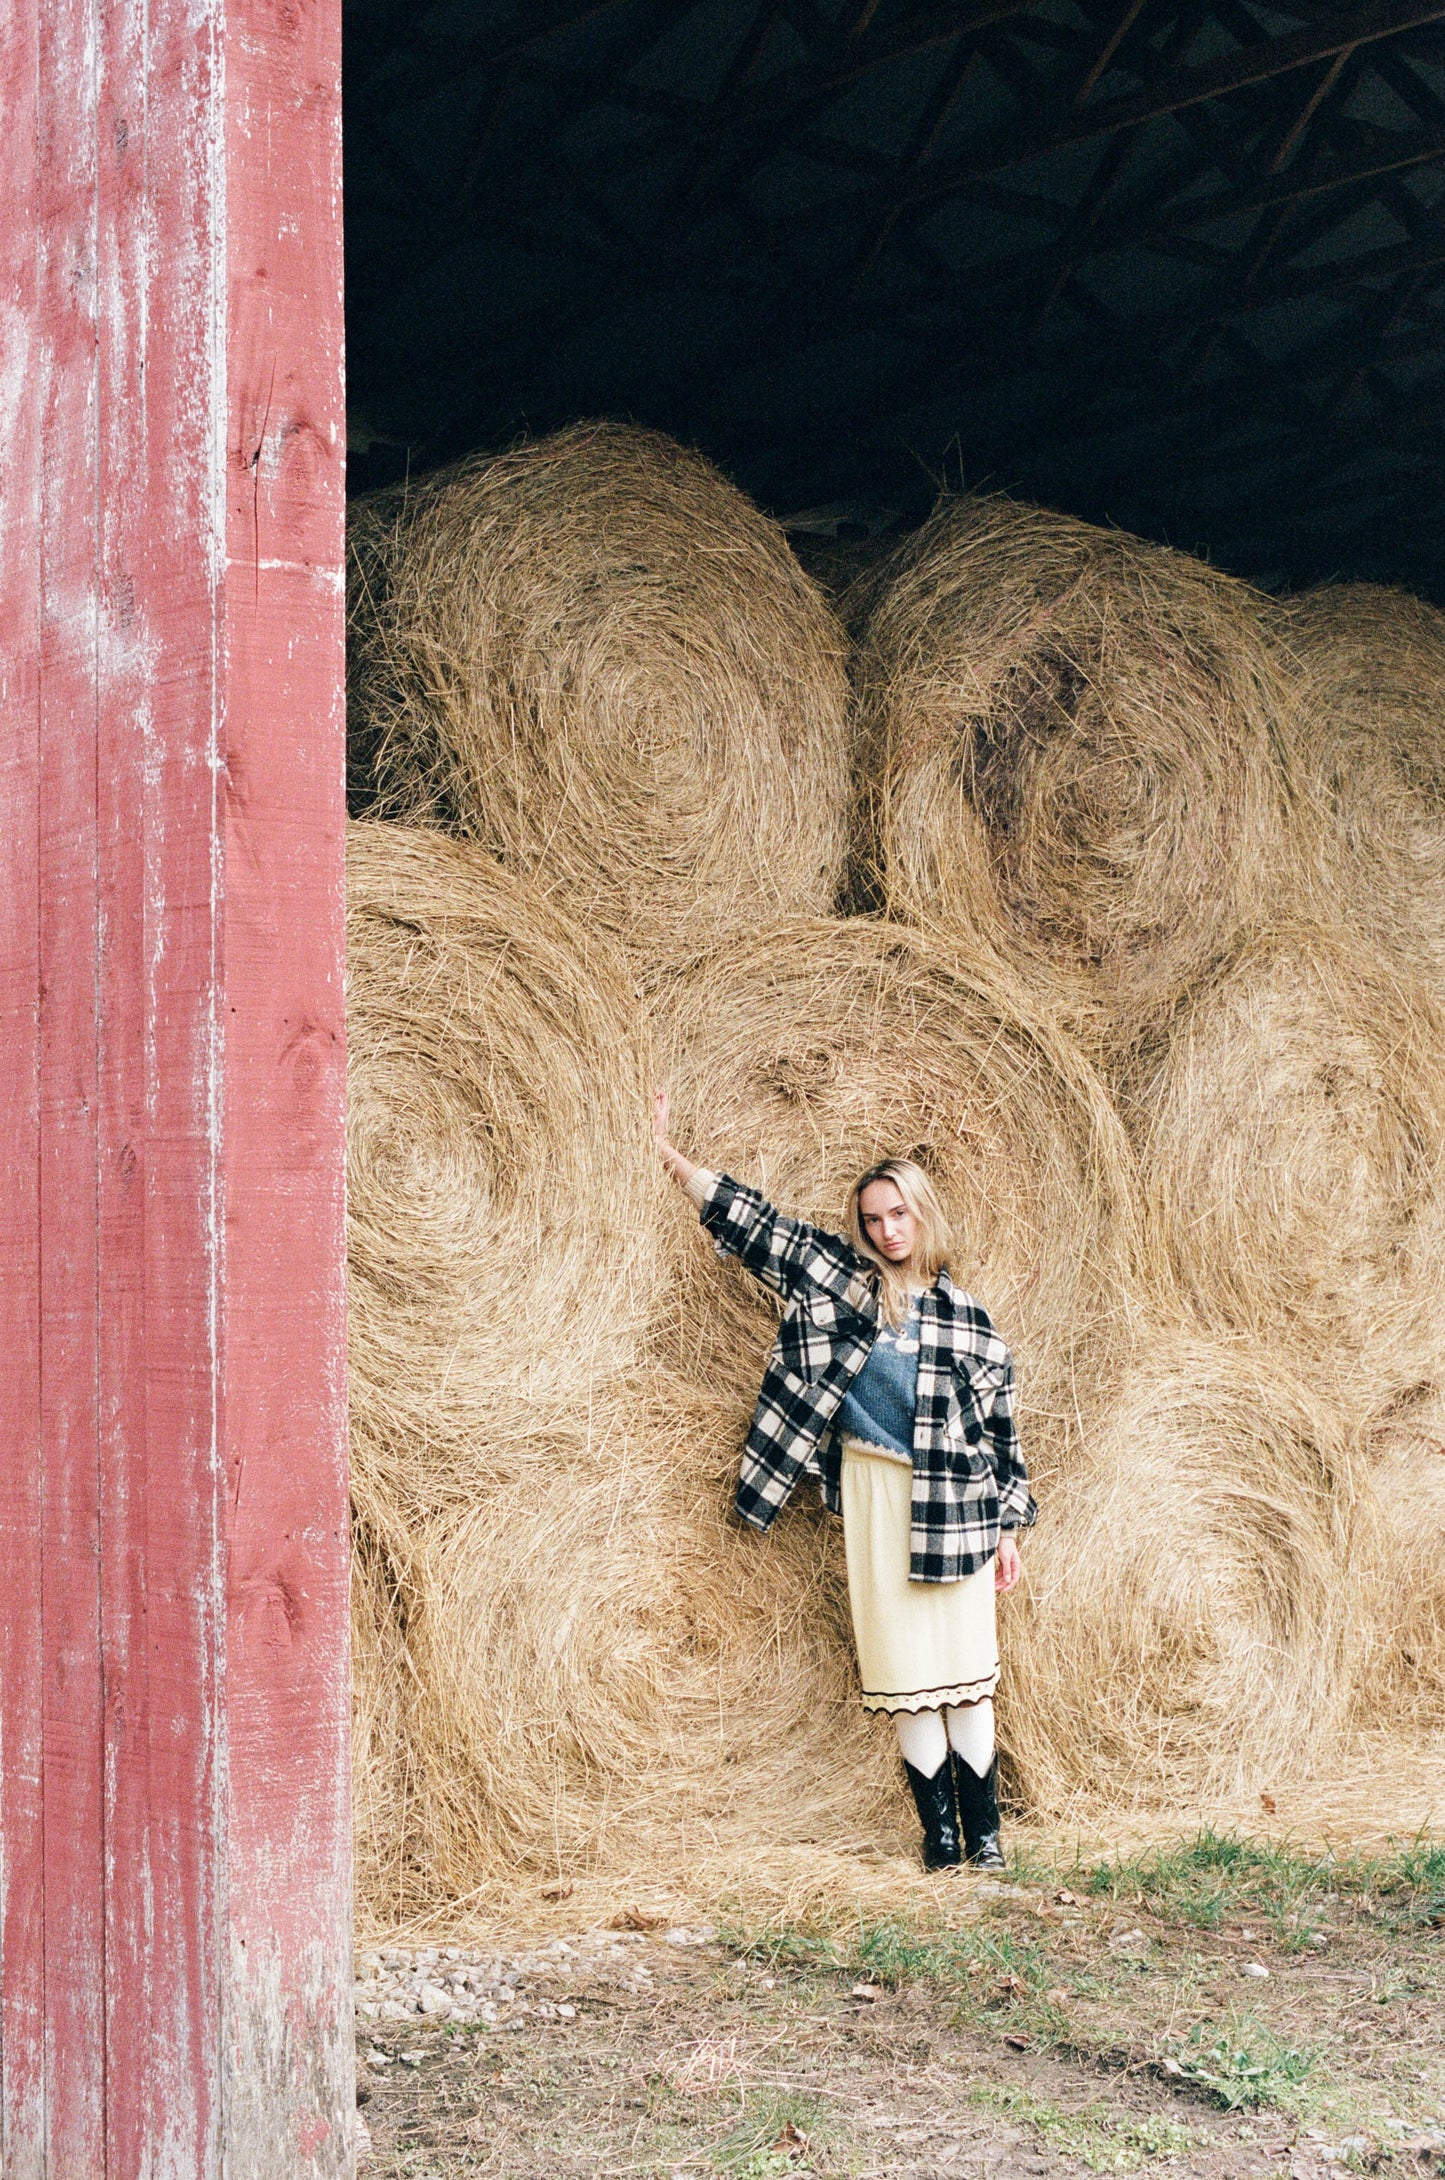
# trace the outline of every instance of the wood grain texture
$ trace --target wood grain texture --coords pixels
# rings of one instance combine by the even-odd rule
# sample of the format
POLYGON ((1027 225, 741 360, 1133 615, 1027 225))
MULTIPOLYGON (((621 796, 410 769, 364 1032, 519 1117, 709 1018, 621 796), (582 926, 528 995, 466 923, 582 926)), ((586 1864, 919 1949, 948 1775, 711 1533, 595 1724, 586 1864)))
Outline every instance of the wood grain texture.
POLYGON ((0 1118, 8 1155, 0 1182, 0 1542, 8 1573, 0 1642, 0 2117, 8 2176, 339 2175, 351 2165, 342 1174, 342 421, 339 156, 339 1, 11 0, 0 8, 6 218, 0 233, 0 881, 0 1118))
POLYGON ((42 349, 37 266, 38 181, 36 172, 39 21, 35 7, 0 8, 0 108, 5 114, 5 217, 0 223, 0 514, 0 1021, 0 1143, 0 1355, 0 1561, 6 1569, 6 1609, 0 1616, 0 1984, 0 2163, 7 2174, 29 2180, 42 2166, 45 2122, 41 1747, 40 1448, 40 1070, 38 818, 39 786, 40 438, 37 386, 42 349))
POLYGON ((289 2143, 287 2171, 344 2172, 351 2153, 350 1983, 338 1984, 333 1964, 349 1960, 349 1821, 345 1650, 349 1540, 345 1470, 343 833, 344 665, 342 605, 343 439, 339 5, 247 0, 248 34, 228 44, 226 117, 232 275, 227 299, 230 406, 226 480, 228 729, 223 777, 227 1012, 224 1337, 227 1355, 229 1837, 231 1857, 227 2133, 240 2169, 266 2173, 277 2141, 289 2143), (302 172, 309 217, 294 216, 302 172))

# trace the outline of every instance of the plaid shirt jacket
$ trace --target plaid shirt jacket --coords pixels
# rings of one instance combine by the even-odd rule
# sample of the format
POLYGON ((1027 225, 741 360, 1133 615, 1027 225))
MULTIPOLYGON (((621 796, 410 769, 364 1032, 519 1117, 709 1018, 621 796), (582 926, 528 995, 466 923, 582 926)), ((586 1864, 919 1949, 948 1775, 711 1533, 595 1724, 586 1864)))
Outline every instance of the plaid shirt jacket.
MULTIPOLYGON (((741 1519, 765 1532, 805 1472, 819 1478, 825 1505, 841 1514, 841 1446, 833 1422, 848 1387, 867 1359, 878 1329, 875 1271, 844 1238, 781 1214, 756 1191, 723 1174, 713 1179, 700 1214, 720 1254, 731 1254, 786 1303, 744 1451, 736 1502, 741 1519)), ((954 1285, 946 1271, 920 1299, 920 1344, 913 1454, 910 1578, 944 1583, 972 1575, 994 1555, 1000 1532, 1031 1525, 1036 1515, 1013 1419, 1013 1360, 982 1305, 954 1285)))

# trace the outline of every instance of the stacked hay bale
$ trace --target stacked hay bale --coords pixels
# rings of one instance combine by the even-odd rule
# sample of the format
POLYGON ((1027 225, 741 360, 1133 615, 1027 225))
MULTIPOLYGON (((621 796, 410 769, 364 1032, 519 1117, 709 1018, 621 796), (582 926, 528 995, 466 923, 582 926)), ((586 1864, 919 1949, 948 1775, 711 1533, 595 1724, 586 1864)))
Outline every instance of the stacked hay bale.
MULTIPOLYGON (((1340 919, 1408 997, 1387 1011, 1391 1029, 1373 1033, 1378 1048, 1392 1033, 1404 1057, 1384 1075, 1405 1075, 1413 1085, 1440 1065, 1433 1014, 1445 1003, 1445 613, 1401 590, 1369 584, 1328 586, 1286 601, 1284 635, 1299 676, 1300 699, 1290 720, 1296 762, 1317 807, 1314 881, 1325 912, 1340 919)), ((1401 1368, 1389 1374, 1364 1440, 1378 1504, 1370 1613, 1381 1644, 1374 1699, 1380 1714, 1435 1727, 1445 1724, 1445 1362, 1440 1354, 1438 1276, 1425 1283, 1417 1301, 1423 1329, 1405 1342, 1419 1359, 1416 1380, 1401 1368)), ((1422 1205, 1442 1155, 1438 1133, 1419 1125, 1418 1101, 1410 1096, 1392 1130, 1416 1179, 1413 1194, 1422 1205)), ((1402 1252, 1421 1254, 1402 1226, 1397 1239, 1402 1252)))
POLYGON ((656 433, 598 422, 579 425, 508 454, 466 462, 364 508, 353 525, 350 700, 356 720, 353 792, 379 814, 440 825, 467 837, 569 907, 584 922, 633 943, 651 963, 778 914, 831 908, 844 857, 847 682, 843 634, 778 530, 707 462, 656 433))
POLYGON ((437 1890, 430 1809, 434 1770, 417 1726, 417 1626, 428 1576, 428 1534, 442 1517, 516 1481, 519 1449, 546 1445, 557 1428, 575 1429, 579 1387, 607 1388, 632 1367, 657 1280, 657 1175, 642 1117, 650 1077, 630 979, 609 942, 583 930, 525 881, 433 832, 376 823, 353 823, 348 837, 349 1217, 352 1460, 356 1542, 353 1617, 356 1700, 354 1759, 359 1896, 380 1923, 437 1890))
POLYGON ((886 1808, 889 1779, 859 1719, 837 1720, 847 1673, 841 1594, 821 1521, 805 1518, 772 1553, 725 1524, 735 1437, 702 1390, 643 1367, 641 1336, 655 1319, 662 1177, 646 1133, 651 1074, 641 1016, 615 951, 514 875, 459 843, 418 829, 362 821, 349 837, 350 1200, 358 1874, 366 1914, 383 1923, 401 1907, 472 1891, 521 1868, 639 1867, 658 1854, 702 1856, 729 1832, 737 1854, 764 1806, 833 1832, 886 1808))
POLYGON ((891 1766, 849 1695, 849 1654, 837 1542, 816 1510, 803 1508, 775 1539, 759 1540, 726 1519, 738 1445, 733 1420, 701 1390, 656 1374, 631 1387, 629 1400, 597 1403, 584 1426, 507 1467, 454 1518, 423 1536, 418 1554, 413 1733, 426 1779, 425 1850, 436 1880, 448 1894, 503 1890, 521 1874, 724 1889, 790 1855, 801 1838, 837 1844, 893 1828, 891 1766))
POLYGON ((1245 587, 1178 553, 1007 499, 949 498, 869 584, 858 654, 860 722, 855 777, 864 894, 896 916, 948 921, 966 945, 998 952, 1058 1004, 1092 1047, 1109 1051, 1159 1022, 1250 925, 1287 863, 1290 803, 1278 732, 1290 695, 1262 602, 1245 587))
POLYGON ((630 981, 611 944, 579 926, 529 884, 460 845, 419 829, 355 822, 348 838, 348 1189, 352 1410, 367 1485, 410 1518, 470 1501, 501 1447, 573 1415, 580 1387, 606 1386, 633 1365, 657 1283, 659 1177, 644 1123, 651 1071, 630 981))
POLYGON ((1343 915, 1370 942, 1410 959, 1445 989, 1445 613, 1403 591, 1369 584, 1324 587, 1287 601, 1283 633, 1300 675, 1299 699, 1288 718, 1295 764, 1320 806, 1315 839, 1317 878, 1328 913, 1343 915))
POLYGON ((1436 1453, 1445 1371, 1433 1304, 1445 1266, 1445 1026, 1426 965, 1404 959, 1408 916, 1341 929, 1330 827, 1354 840, 1300 741, 1300 665, 1264 600, 1182 556, 1008 502, 948 501, 847 603, 858 640, 852 915, 830 915, 844 873, 847 770, 841 633, 774 529, 701 461, 651 434, 587 425, 361 511, 352 566, 358 792, 382 818, 353 827, 351 869, 353 1404, 357 1496, 360 1865, 374 1918, 533 1874, 733 1888, 805 1844, 885 1839, 904 1818, 888 1737, 856 1709, 839 1542, 803 1493, 765 1541, 727 1519, 738 1449, 775 1317, 661 1181, 645 1132, 653 1074, 671 1081, 677 1140, 808 1216, 836 1223, 856 1171, 888 1151, 915 1155, 935 1177, 955 1228, 954 1273, 984 1297, 1018 1354, 1024 1437, 1045 1510, 1010 1617, 1002 1726, 1015 1789, 1035 1811, 1276 1784, 1326 1751, 1361 1689, 1406 1689, 1422 1723, 1445 1713, 1445 1552, 1384 1550, 1386 1492, 1445 1513, 1436 1453))
POLYGON ((1421 1383, 1445 1383, 1445 1325, 1438 1302, 1445 1276, 1445 1018, 1423 978, 1341 927, 1306 923, 1261 928, 1240 946, 1233 959, 1183 1000, 1167 1031, 1136 1054, 1121 1078, 1121 1108, 1138 1148, 1148 1229, 1160 1274, 1193 1322, 1276 1355, 1324 1392, 1342 1426, 1365 1429, 1421 1383))
MULTIPOLYGON (((766 1679, 781 1611, 793 1618, 817 1584, 818 1538, 734 1604, 732 1647, 699 1641, 696 1580, 668 1589, 666 1570, 718 1551, 724 1457, 707 1403, 683 1470, 664 1458, 663 1414, 698 1406, 687 1387, 662 1404, 638 1352, 652 1309, 663 1183, 645 1136, 649 1077, 634 981, 724 932, 834 900, 844 853, 847 694, 843 635, 776 529, 702 459, 652 433, 589 424, 360 508, 351 551, 352 797, 374 815, 351 839, 353 1431, 360 1564, 371 1566, 377 1510, 394 1550, 385 1579, 359 1581, 359 1808, 379 1812, 374 1659, 404 1643, 410 1870, 423 1890, 485 1883, 523 1839, 585 1859, 604 1806, 618 1818, 618 1779, 651 1746, 677 1792, 734 1756, 685 1731, 700 1703, 714 1720, 766 1679), (582 1689, 621 1704, 607 1736, 590 1731, 582 1689), (612 1605, 626 1593, 644 1601, 630 1637, 612 1605), (606 1530, 588 1536, 602 1494, 606 1530), (606 1654, 600 1681, 582 1662, 606 1654)), ((638 1834, 615 1821, 613 1853, 638 1834)))
POLYGON ((1144 1343, 1076 1485, 1029 1546, 1024 1624, 1012 1627, 1005 1741, 1027 1804, 1061 1812, 1073 1803, 1188 1802, 1297 1776, 1342 1727, 1373 1650, 1356 1563, 1360 1480, 1349 1437, 1327 1397, 1249 1342, 1206 1341, 1173 1327, 1144 1343))
MULTIPOLYGON (((752 1179, 783 1207, 839 1228, 853 1177, 887 1154, 912 1156, 932 1175, 951 1222, 955 1276, 984 1298, 1019 1350, 1024 1424, 1047 1468, 1065 1463, 1101 1352, 1126 1340, 1136 1244, 1132 1166, 1121 1128, 1096 1073, 1008 970, 986 960, 970 964, 930 933, 867 918, 791 921, 721 947, 689 965, 656 994, 653 1010, 659 1056, 675 1094, 675 1130, 701 1159, 752 1179)), ((680 1247, 664 1297, 676 1359, 695 1379, 729 1389, 743 1410, 752 1403, 776 1319, 757 1283, 698 1244, 689 1222, 680 1220, 680 1247)))
MULTIPOLYGON (((1030 1698, 1009 1711, 1031 1796, 1043 1805, 1090 1778, 1210 1786, 1223 1768, 1302 1763, 1366 1680, 1358 1646, 1341 1648, 1330 1598, 1358 1597, 1386 1529, 1369 1475, 1370 1434, 1445 1380, 1437 1297, 1445 1264, 1445 1033, 1427 959, 1430 912, 1411 917, 1437 853, 1427 751, 1442 714, 1445 662, 1431 608, 1407 613, 1399 667, 1383 665, 1380 594, 1279 609, 1224 576, 1163 549, 1008 501, 953 499, 844 608, 860 632, 857 800, 865 894, 895 916, 933 919, 1006 959, 1104 1063, 1140 1164, 1146 1274, 1139 1302, 1153 1328, 1119 1378, 1119 1412, 1137 1417, 1179 1526, 1150 1530, 1128 1583, 1081 1574, 1128 1507, 1128 1426, 1115 1476, 1115 1425, 1101 1421, 1077 1488, 1040 1537, 1022 1679, 1030 1698), (1283 1461, 1280 1487, 1317 1543, 1294 1635, 1295 1656, 1237 1609, 1247 1554, 1231 1568, 1189 1513, 1201 1426, 1190 1373, 1223 1415, 1265 1399, 1266 1442, 1356 1448, 1347 1491, 1338 1458, 1283 1461), (1275 1659, 1291 1730, 1281 1741, 1253 1698, 1251 1728, 1211 1758, 1200 1724, 1221 1719, 1200 1690, 1242 1653, 1275 1659), (1098 1680, 1099 1702, 1074 1701, 1068 1749, 1050 1740, 1053 1692, 1074 1687, 1063 1652, 1098 1680), (1139 1679, 1127 1625, 1199 1677, 1200 1689, 1161 1664, 1139 1679), (1299 1670, 1301 1642, 1331 1662, 1324 1680, 1299 1670), (1123 1682, 1103 1666, 1117 1643, 1131 1662, 1123 1682), (1339 1518, 1310 1527, 1326 1501, 1339 1518)), ((1434 1591, 1403 1579, 1395 1556, 1393 1593, 1399 1625, 1435 1626, 1434 1591)))

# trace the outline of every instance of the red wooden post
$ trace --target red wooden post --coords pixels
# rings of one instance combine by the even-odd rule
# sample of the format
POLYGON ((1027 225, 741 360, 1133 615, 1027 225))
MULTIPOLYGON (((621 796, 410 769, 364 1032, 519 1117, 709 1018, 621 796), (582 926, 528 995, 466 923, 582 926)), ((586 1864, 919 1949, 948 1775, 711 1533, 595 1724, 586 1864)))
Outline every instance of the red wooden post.
POLYGON ((351 2151, 343 1262, 342 344, 340 298, 339 0, 0 0, 0 997, 0 2155, 7 2180, 343 2174, 351 2151))

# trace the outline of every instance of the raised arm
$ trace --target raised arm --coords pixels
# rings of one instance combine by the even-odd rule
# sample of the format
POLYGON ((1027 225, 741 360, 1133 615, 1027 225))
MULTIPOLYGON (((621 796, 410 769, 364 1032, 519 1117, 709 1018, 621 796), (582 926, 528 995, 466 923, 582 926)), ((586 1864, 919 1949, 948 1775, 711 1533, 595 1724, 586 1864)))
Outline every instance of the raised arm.
POLYGON ((654 1092, 653 1122, 658 1151, 665 1165, 697 1205, 703 1223, 721 1253, 733 1255, 763 1283, 786 1299, 809 1287, 841 1294, 861 1268, 844 1238, 781 1213, 757 1191, 691 1161, 668 1140, 670 1110, 667 1092, 654 1092))
POLYGON ((700 1168, 672 1145, 668 1137, 670 1114, 670 1095, 665 1089, 657 1089, 653 1095, 653 1131, 656 1145, 665 1167, 684 1189, 700 1168))

